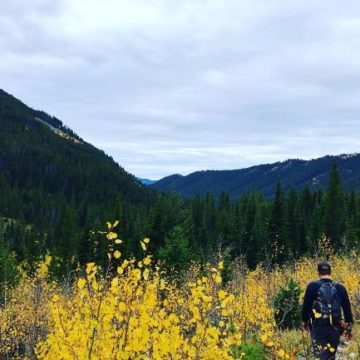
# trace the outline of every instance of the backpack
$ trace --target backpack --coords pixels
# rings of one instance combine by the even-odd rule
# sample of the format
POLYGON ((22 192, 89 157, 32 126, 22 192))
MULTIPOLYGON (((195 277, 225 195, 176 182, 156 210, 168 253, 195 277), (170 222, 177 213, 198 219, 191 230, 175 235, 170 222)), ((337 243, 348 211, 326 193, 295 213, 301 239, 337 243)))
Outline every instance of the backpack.
POLYGON ((331 324, 329 325, 338 324, 341 322, 341 300, 336 287, 336 283, 332 282, 322 282, 321 280, 317 282, 320 286, 319 290, 318 290, 316 299, 313 304, 313 312, 315 320, 324 324, 331 324))

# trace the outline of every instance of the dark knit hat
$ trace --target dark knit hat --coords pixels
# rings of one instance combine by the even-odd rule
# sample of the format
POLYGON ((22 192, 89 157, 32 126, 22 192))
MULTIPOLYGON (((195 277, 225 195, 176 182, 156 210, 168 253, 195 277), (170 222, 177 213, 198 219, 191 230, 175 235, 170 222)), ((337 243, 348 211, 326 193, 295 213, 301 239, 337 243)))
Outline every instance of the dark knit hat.
POLYGON ((318 272, 321 274, 331 274, 331 268, 330 264, 329 264, 326 262, 320 262, 318 265, 318 272))

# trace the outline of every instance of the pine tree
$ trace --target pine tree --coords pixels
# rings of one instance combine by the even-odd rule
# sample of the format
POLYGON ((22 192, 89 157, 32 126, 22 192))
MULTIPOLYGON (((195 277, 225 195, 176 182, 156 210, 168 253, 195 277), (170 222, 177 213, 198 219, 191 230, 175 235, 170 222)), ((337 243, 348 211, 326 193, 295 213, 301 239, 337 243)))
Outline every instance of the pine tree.
POLYGON ((287 201, 286 216, 286 220, 287 232, 286 236, 288 240, 289 252, 296 257, 304 253, 306 248, 306 244, 300 238, 300 218, 299 214, 297 192, 293 187, 290 191, 289 196, 287 201))
POLYGON ((193 240, 197 244, 200 249, 207 250, 207 239, 205 231, 204 216, 204 203, 198 194, 193 199, 191 204, 192 222, 192 227, 191 231, 193 240))
POLYGON ((326 236, 335 250, 340 250, 342 243, 344 233, 345 229, 345 219, 344 196, 341 184, 340 175, 337 168, 336 162, 334 162, 331 169, 329 177, 329 184, 327 189, 325 203, 324 226, 324 231, 326 236))
POLYGON ((283 263, 286 259, 288 248, 287 250, 286 227, 284 201, 284 196, 281 183, 279 181, 277 182, 275 199, 272 208, 271 217, 269 222, 267 235, 268 243, 268 248, 270 252, 271 259, 279 263, 283 263))
POLYGON ((3 290, 7 287, 15 285, 18 277, 17 262, 16 264, 15 254, 11 252, 8 245, 5 240, 5 225, 2 218, 0 218, 0 270, 1 268, 0 275, 0 305, 2 304, 3 296, 3 290))
POLYGON ((76 230, 75 219, 75 214, 73 208, 66 206, 64 210, 59 231, 58 236, 56 247, 56 254, 61 260, 62 265, 64 273, 68 273, 76 263, 78 255, 78 246, 79 248, 78 234, 76 230))
POLYGON ((166 238, 164 246, 159 249, 158 255, 159 259, 163 262, 166 269, 175 271, 175 273, 179 273, 187 269, 191 257, 190 252, 189 242, 183 229, 179 226, 175 226, 170 232, 166 238))
POLYGON ((307 248, 310 255, 312 255, 317 248, 318 246, 319 241, 323 238, 324 234, 321 220, 322 218, 321 204, 316 204, 312 213, 311 221, 309 227, 307 231, 308 236, 307 237, 307 248))
POLYGON ((217 235, 216 226, 217 210, 214 196, 210 193, 209 192, 206 196, 205 203, 205 220, 204 218, 205 223, 205 227, 207 243, 207 246, 206 246, 208 250, 214 249, 216 246, 217 235))
POLYGON ((308 229, 311 221, 311 216, 313 209, 313 197, 308 185, 306 185, 301 192, 300 198, 299 201, 299 207, 300 207, 299 211, 305 227, 306 228, 308 229))
POLYGON ((360 246, 359 248, 360 243, 358 233, 359 230, 358 225, 358 219, 359 219, 357 203, 356 195, 354 191, 351 191, 347 199, 347 204, 346 211, 347 209, 346 220, 345 243, 347 250, 353 250, 360 251, 360 246))
POLYGON ((264 247, 265 243, 265 224, 266 214, 264 214, 264 210, 261 195, 256 192, 252 192, 246 201, 247 207, 244 212, 244 217, 243 230, 241 236, 241 253, 246 255, 246 260, 248 265, 251 269, 255 268, 258 263, 263 260, 265 251, 264 247))

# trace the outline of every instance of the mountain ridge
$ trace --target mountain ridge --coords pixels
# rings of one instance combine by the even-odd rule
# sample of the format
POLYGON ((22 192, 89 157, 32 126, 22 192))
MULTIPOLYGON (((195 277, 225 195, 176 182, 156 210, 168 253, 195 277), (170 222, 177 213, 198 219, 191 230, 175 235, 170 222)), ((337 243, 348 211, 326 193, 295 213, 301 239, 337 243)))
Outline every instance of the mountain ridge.
POLYGON ((336 161, 345 187, 350 190, 360 190, 360 153, 351 153, 353 154, 327 155, 322 157, 309 160, 298 159, 294 158, 273 163, 254 165, 243 169, 225 170, 205 170, 197 171, 185 176, 178 174, 170 175, 161 179, 150 186, 156 189, 168 192, 176 192, 187 197, 193 196, 197 194, 204 195, 209 192, 219 196, 224 191, 229 193, 232 197, 236 197, 246 192, 256 189, 263 193, 267 197, 273 197, 276 186, 276 182, 279 180, 283 183, 285 191, 293 187, 298 190, 307 185, 312 189, 316 189, 327 185, 328 173, 333 162, 336 161))
POLYGON ((4 90, 0 88, 0 99, 3 108, 12 108, 16 107, 21 110, 21 113, 25 113, 25 112, 33 114, 33 119, 38 121, 48 126, 51 130, 56 131, 60 131, 65 134, 77 140, 78 141, 83 142, 83 140, 73 131, 68 127, 63 124, 63 122, 54 116, 52 116, 45 112, 40 110, 33 109, 12 95, 8 93, 4 90))

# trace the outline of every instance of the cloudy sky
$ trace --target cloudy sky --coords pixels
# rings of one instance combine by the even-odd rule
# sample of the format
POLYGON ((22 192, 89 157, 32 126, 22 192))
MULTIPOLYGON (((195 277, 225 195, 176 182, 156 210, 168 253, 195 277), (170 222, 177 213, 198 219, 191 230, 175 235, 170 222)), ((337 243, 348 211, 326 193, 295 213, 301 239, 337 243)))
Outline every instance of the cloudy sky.
POLYGON ((328 154, 360 152, 360 1, 302 0, 83 0, 0 0, 0 86, 32 107, 55 115, 86 140, 103 149, 130 172, 138 176, 156 179, 174 173, 187 174, 200 169, 231 169, 291 158, 313 158, 328 154))

